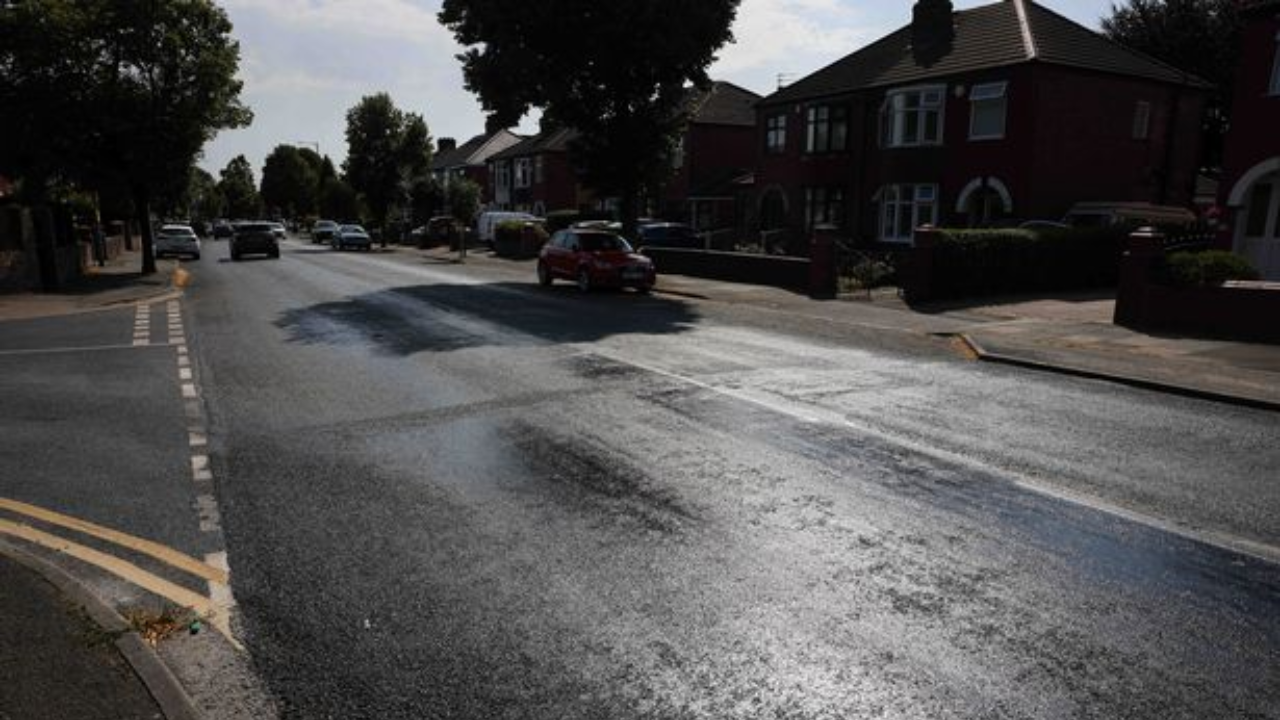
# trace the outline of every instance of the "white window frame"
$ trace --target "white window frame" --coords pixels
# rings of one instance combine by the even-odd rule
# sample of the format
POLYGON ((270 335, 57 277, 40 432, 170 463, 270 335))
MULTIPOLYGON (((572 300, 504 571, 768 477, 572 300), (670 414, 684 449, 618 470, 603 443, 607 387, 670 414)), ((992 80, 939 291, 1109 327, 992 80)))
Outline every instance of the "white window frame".
POLYGON ((511 185, 511 178, 509 161, 497 161, 493 163, 493 172, 495 188, 505 190, 509 189, 511 185))
POLYGON ((938 184, 905 184, 889 185, 882 188, 879 197, 880 210, 879 217, 879 240, 889 243, 910 244, 913 240, 915 228, 925 224, 936 224, 938 220, 939 202, 939 189, 938 184), (909 212, 910 221, 903 227, 901 222, 903 209, 909 212), (928 217, 922 217, 922 210, 928 208, 928 217))
POLYGON ((1133 140, 1149 140, 1152 105, 1149 101, 1140 100, 1136 103, 1133 117, 1132 136, 1133 140))
POLYGON ((1004 139, 1007 131, 1007 118, 1008 108, 1007 81, 1002 81, 972 85, 969 95, 970 107, 970 117, 969 140, 987 140, 1004 139), (998 106, 1000 115, 999 128, 998 132, 978 133, 975 127, 980 103, 986 106, 998 106))
POLYGON ((532 162, 530 158, 519 158, 514 161, 514 177, 513 186, 516 188, 527 188, 531 186, 532 182, 532 162))
POLYGON ((805 113, 805 154, 836 153, 846 151, 848 146, 848 107, 839 103, 821 103, 808 106, 805 113))
POLYGON ((892 90, 887 94, 881 108, 880 119, 881 123, 880 134, 882 146, 892 148, 932 146, 942 146, 945 134, 945 117, 947 85, 922 85, 892 90), (926 138, 927 117, 932 113, 936 113, 936 138, 926 138), (907 138, 907 118, 913 114, 916 118, 917 137, 907 138), (915 101, 914 107, 909 103, 914 95, 915 101))
POLYGON ((545 178, 544 157, 541 155, 536 155, 534 159, 533 180, 534 184, 544 184, 545 178))

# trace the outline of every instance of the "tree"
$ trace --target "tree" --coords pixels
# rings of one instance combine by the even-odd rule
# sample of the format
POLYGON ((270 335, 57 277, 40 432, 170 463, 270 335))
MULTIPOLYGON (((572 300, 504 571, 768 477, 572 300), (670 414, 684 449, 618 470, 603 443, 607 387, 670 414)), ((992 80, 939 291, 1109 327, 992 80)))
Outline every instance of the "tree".
POLYGON ((322 184, 320 195, 320 214, 325 217, 332 218, 342 221, 354 221, 359 219, 361 215, 359 201, 357 193, 349 184, 336 177, 329 177, 322 184))
POLYGON ((1128 0, 1122 5, 1113 5, 1111 17, 1102 20, 1103 31, 1110 38, 1210 82, 1215 86, 1209 95, 1203 139, 1206 166, 1219 167, 1222 159, 1223 139, 1228 126, 1235 77, 1242 41, 1242 30, 1237 0, 1128 0))
POLYGON ((445 0, 438 18, 467 49, 461 57, 467 88, 478 95, 490 118, 490 128, 514 125, 530 108, 541 108, 547 125, 578 130, 580 137, 573 149, 586 182, 598 191, 620 197, 624 222, 633 223, 640 189, 655 183, 670 166, 666 160, 684 123, 683 102, 689 84, 704 87, 709 83, 706 71, 718 48, 732 39, 731 27, 740 0, 634 0, 602 3, 597 0, 546 0, 536 3, 515 3, 496 0, 445 0))
POLYGON ((430 161, 430 139, 426 124, 421 116, 398 110, 387 93, 379 93, 364 98, 348 111, 346 133, 348 153, 344 166, 345 179, 364 198, 372 217, 372 223, 379 227, 385 226, 390 208, 406 201, 410 184, 418 176, 427 172, 430 161))
MULTIPOLYGON (((0 19, 0 97, 8 115, 12 102, 17 125, 25 128, 14 135, 27 149, 6 155, 4 162, 22 166, 25 176, 43 183, 56 175, 96 188, 120 183, 129 187, 143 232, 143 273, 155 271, 149 216, 153 196, 172 200, 180 196, 188 181, 189 172, 205 143, 220 129, 248 125, 253 114, 239 102, 241 84, 236 78, 240 49, 230 36, 232 27, 224 11, 208 0, 153 0, 134 2, 111 0, 26 0, 4 4, 0 19)), ((10 120, 0 130, 8 132, 10 120)))
POLYGON ((257 190, 252 167, 244 155, 238 155, 230 161, 220 173, 218 188, 225 200, 226 213, 233 218, 253 218, 259 214, 261 203, 257 190))
POLYGON ((320 186, 319 175, 319 157, 313 152, 308 151, 315 159, 314 163, 296 147, 288 145, 278 145, 265 159, 262 175, 261 196, 263 203, 269 208, 291 217, 300 214, 313 214, 316 210, 320 186))
POLYGON ((449 183, 445 191, 445 201, 450 215, 468 226, 473 223, 479 210, 481 189, 475 182, 467 179, 458 179, 449 183))

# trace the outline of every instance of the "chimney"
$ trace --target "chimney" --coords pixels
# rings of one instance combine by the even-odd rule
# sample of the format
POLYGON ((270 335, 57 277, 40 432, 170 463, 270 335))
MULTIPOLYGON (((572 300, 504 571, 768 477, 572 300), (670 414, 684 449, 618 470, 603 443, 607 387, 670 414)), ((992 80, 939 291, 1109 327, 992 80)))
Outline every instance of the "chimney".
POLYGON ((922 59, 931 58, 936 59, 945 54, 954 38, 953 6, 950 0, 918 0, 913 8, 912 33, 912 42, 913 50, 917 57, 922 59))
POLYGON ((457 143, 456 139, 447 137, 442 137, 437 139, 436 153, 443 153, 456 149, 457 143))

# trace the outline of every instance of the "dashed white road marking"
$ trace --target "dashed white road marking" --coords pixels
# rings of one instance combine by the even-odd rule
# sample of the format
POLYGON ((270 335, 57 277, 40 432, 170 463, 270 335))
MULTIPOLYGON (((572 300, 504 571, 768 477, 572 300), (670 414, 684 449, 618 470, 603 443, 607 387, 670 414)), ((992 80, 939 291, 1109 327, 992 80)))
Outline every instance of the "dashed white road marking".
POLYGON ((204 454, 193 454, 191 458, 191 467, 194 481, 212 481, 213 478, 211 470, 208 456, 204 454))

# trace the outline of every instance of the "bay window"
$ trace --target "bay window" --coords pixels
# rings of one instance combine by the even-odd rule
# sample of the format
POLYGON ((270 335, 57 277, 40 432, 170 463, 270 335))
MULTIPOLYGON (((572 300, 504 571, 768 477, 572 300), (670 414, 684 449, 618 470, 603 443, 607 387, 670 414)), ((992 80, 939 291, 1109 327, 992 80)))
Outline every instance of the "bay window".
POLYGON ((881 109, 881 144, 886 147, 899 147, 929 145, 938 145, 942 143, 943 105, 945 86, 929 86, 895 91, 888 94, 881 109))
POLYGON ((937 220, 937 186, 930 184, 903 184, 886 186, 882 189, 880 200, 880 240, 887 242, 911 242, 915 228, 927 224, 935 224, 937 220))

